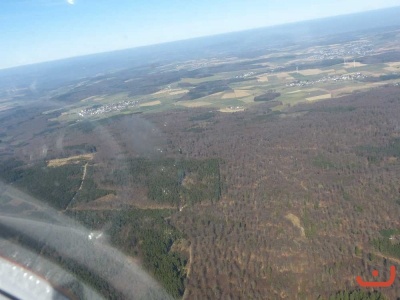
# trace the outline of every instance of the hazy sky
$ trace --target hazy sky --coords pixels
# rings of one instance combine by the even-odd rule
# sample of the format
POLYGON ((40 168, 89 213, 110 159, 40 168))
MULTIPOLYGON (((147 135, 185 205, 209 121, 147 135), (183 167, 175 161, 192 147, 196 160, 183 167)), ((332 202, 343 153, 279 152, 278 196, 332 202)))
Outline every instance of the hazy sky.
POLYGON ((350 13, 400 5, 400 0, 228 0, 66 0, 0 0, 0 68, 8 67, 80 55, 126 48, 163 42, 266 26, 296 21, 350 13))

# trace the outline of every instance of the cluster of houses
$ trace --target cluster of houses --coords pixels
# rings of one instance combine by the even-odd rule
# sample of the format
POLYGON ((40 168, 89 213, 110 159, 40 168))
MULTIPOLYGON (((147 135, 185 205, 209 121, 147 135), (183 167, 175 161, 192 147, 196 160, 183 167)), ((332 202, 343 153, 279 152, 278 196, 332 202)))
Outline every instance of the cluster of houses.
POLYGON ((357 73, 340 75, 326 76, 316 80, 299 80, 289 83, 286 84, 287 87, 301 87, 313 85, 317 83, 324 83, 329 81, 336 82, 341 81, 360 80, 364 79, 368 76, 361 74, 363 73, 357 73))
POLYGON ((235 76, 236 79, 241 78, 247 78, 252 76, 255 75, 255 72, 246 72, 248 73, 243 73, 245 74, 235 76))
POLYGON ((139 102, 139 101, 130 100, 130 101, 127 100, 116 103, 112 103, 100 106, 100 107, 82 109, 78 114, 81 117, 96 116, 104 114, 123 110, 129 108, 133 107, 138 106, 139 102))

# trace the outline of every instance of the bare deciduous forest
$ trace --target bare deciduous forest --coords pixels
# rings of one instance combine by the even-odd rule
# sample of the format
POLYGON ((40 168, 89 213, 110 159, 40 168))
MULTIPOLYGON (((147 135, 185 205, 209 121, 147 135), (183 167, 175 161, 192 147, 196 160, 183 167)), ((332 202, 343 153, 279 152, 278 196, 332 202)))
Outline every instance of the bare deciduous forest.
MULTIPOLYGON (((280 113, 272 112, 270 103, 263 103, 247 111, 226 114, 205 109, 180 110, 144 115, 132 115, 110 118, 92 126, 88 123, 56 130, 45 137, 37 136, 12 154, 19 159, 2 161, 2 179, 24 189, 38 179, 42 179, 30 193, 49 202, 52 195, 61 195, 59 207, 91 228, 98 229, 109 223, 115 245, 132 255, 141 257, 148 268, 174 295, 186 298, 237 299, 267 298, 314 299, 340 296, 343 291, 357 291, 355 276, 360 275, 367 280, 375 268, 387 277, 390 265, 400 266, 399 239, 400 188, 398 175, 400 171, 400 87, 387 86, 382 88, 312 104, 300 104, 280 113), (36 165, 23 167, 21 161, 37 151, 44 138, 48 147, 48 158, 92 153, 95 159, 86 163, 87 180, 79 189, 81 161, 62 167, 48 167, 38 157, 36 165), (164 241, 164 246, 158 249, 151 246, 166 229, 174 233, 164 241), (149 225, 138 227, 137 218, 128 219, 139 213, 149 225), (55 146, 60 133, 64 138, 64 147, 60 150, 55 146), (51 181, 64 176, 71 179, 55 186, 51 181), (164 272, 153 265, 158 258, 164 265, 164 272), (172 273, 179 277, 175 282, 169 281, 172 273), (127 209, 133 212, 123 215, 118 215, 127 209), (136 127, 134 132, 126 129, 136 127), (67 200, 73 196, 74 202, 67 200)), ((396 280, 395 286, 381 291, 389 300, 400 294, 400 286, 396 280)), ((12 212, 15 207, 3 199, 2 210, 12 212)))
MULTIPOLYGON (((399 228, 400 198, 399 182, 400 128, 398 116, 400 112, 400 88, 388 87, 315 104, 300 105, 281 115, 264 114, 261 109, 228 115, 220 114, 206 121, 189 121, 193 112, 173 112, 151 116, 150 120, 162 128, 170 142, 168 152, 175 153, 179 147, 185 156, 198 159, 221 158, 221 172, 224 178, 222 199, 218 202, 192 206, 172 216, 173 224, 185 234, 190 242, 191 259, 187 287, 188 298, 305 298, 327 297, 337 291, 357 289, 354 278, 358 274, 370 279, 371 270, 376 269, 387 275, 389 265, 399 265, 400 256, 381 252, 373 245, 373 241, 381 237, 380 230, 399 228), (186 131, 191 126, 201 126, 202 132, 196 133, 186 131)), ((400 293, 398 281, 393 287, 382 292, 391 299, 400 293)))

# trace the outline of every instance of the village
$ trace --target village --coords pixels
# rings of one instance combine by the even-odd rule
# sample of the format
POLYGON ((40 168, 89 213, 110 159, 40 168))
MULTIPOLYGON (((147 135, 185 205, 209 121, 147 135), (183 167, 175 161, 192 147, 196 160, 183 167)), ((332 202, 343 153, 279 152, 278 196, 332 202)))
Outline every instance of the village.
POLYGON ((367 76, 362 74, 362 73, 357 72, 359 73, 349 74, 339 75, 329 76, 325 76, 317 80, 299 80, 289 83, 286 84, 286 87, 295 87, 295 86, 299 87, 310 86, 319 83, 324 83, 329 81, 336 82, 342 81, 361 80, 367 78, 367 76))
POLYGON ((129 108, 138 106, 139 102, 140 101, 135 101, 131 100, 129 101, 125 100, 117 103, 114 103, 103 105, 99 107, 82 109, 78 114, 80 117, 97 116, 102 115, 108 113, 120 111, 129 108))

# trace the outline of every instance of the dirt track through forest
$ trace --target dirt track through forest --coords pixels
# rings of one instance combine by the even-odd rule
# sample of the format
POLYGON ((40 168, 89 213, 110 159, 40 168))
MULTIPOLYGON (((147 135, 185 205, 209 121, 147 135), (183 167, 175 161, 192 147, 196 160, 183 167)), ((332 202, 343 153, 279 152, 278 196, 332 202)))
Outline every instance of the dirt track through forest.
POLYGON ((78 189, 74 195, 71 200, 68 204, 64 211, 68 210, 72 204, 75 199, 76 196, 81 189, 82 189, 84 181, 86 177, 87 171, 87 167, 88 163, 87 163, 84 165, 82 177, 80 185, 78 189))

